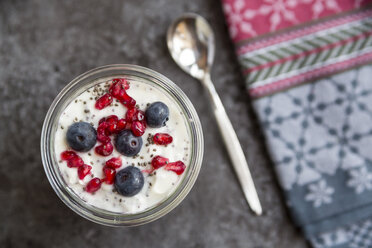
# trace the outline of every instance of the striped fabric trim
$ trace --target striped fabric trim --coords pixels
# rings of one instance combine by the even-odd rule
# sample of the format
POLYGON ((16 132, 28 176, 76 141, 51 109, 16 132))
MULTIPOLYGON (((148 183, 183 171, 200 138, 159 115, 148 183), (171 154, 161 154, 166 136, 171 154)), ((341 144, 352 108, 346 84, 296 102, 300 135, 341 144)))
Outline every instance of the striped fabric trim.
POLYGON ((323 76, 341 69, 347 69, 348 65, 353 66, 360 63, 365 63, 372 59, 369 55, 372 51, 372 14, 371 9, 354 14, 354 18, 342 18, 349 21, 338 21, 332 20, 327 22, 338 23, 330 27, 326 24, 322 24, 328 29, 320 29, 313 26, 308 27, 303 30, 295 32, 305 34, 301 36, 292 37, 292 39, 285 39, 280 42, 275 42, 255 50, 240 54, 238 59, 243 67, 243 72, 246 76, 246 81, 249 86, 249 91, 252 97, 260 97, 265 95, 274 93, 310 80, 315 77, 323 76))

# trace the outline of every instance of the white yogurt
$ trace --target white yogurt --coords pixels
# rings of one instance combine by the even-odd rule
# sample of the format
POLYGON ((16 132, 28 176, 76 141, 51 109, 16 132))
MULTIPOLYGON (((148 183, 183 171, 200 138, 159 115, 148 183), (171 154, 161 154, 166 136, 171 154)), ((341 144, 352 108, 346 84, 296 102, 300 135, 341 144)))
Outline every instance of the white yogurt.
MULTIPOLYGON (((100 82, 98 87, 105 90, 95 92, 94 87, 87 90, 80 95, 69 104, 60 116, 57 130, 55 136, 55 151, 60 171, 67 185, 83 200, 88 204, 109 211, 120 213, 135 213, 143 211, 158 204, 164 200, 175 190, 182 179, 185 173, 179 176, 175 173, 161 168, 157 170, 151 175, 144 173, 145 183, 143 188, 137 195, 130 197, 125 197, 115 192, 114 186, 103 183, 101 188, 93 194, 86 192, 84 189, 87 183, 94 177, 102 178, 104 177, 102 169, 106 161, 113 157, 121 157, 123 164, 117 171, 129 166, 133 165, 143 170, 152 168, 150 162, 154 156, 159 155, 168 158, 171 163, 180 160, 188 166, 190 159, 190 137, 185 118, 179 107, 174 102, 165 92, 142 82, 130 81, 130 89, 126 92, 135 99, 140 109, 144 111, 148 103, 160 101, 166 104, 169 108, 169 120, 166 126, 159 128, 153 128, 147 127, 146 131, 142 137, 143 141, 143 145, 139 154, 135 158, 123 156, 114 149, 113 153, 109 156, 105 157, 99 155, 95 153, 94 148, 88 152, 76 152, 84 161, 84 163, 92 166, 91 175, 87 175, 82 181, 78 177, 76 168, 68 168, 66 161, 61 161, 59 157, 62 152, 69 149, 66 139, 66 133, 69 126, 75 122, 80 121, 91 123, 97 128, 99 120, 104 117, 115 114, 120 118, 124 118, 127 108, 114 100, 113 104, 101 110, 97 110, 94 106, 96 97, 103 94, 107 87, 107 82, 100 82), (149 134, 153 135, 156 133, 169 133, 173 138, 173 142, 166 146, 161 146, 153 144, 148 144, 147 139, 149 134)), ((101 145, 98 141, 96 146, 101 145)))

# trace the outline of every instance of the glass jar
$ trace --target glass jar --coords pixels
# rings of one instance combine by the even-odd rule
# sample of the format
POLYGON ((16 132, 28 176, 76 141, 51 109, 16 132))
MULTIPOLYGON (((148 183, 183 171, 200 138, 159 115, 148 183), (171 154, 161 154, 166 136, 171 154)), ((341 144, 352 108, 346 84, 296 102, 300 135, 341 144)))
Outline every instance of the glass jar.
POLYGON ((60 92, 51 105, 47 113, 43 126, 41 136, 41 155, 43 164, 48 180, 58 196, 65 204, 78 214, 87 219, 100 224, 112 226, 131 226, 144 224, 155 220, 163 216, 172 210, 184 199, 191 189, 195 182, 201 167, 204 148, 204 144, 201 124, 197 114, 191 102, 176 84, 164 76, 152 70, 143 67, 132 65, 107 65, 89 71, 79 76, 73 80, 60 92), (69 103, 83 92, 96 84, 100 83, 100 79, 115 78, 118 77, 124 77, 130 80, 142 81, 161 90, 173 99, 183 113, 189 129, 191 141, 190 161, 178 186, 167 198, 155 206, 148 208, 142 212, 131 214, 116 213, 95 207, 84 202, 67 184, 64 180, 59 170, 57 155, 54 150, 54 141, 60 115, 69 103))

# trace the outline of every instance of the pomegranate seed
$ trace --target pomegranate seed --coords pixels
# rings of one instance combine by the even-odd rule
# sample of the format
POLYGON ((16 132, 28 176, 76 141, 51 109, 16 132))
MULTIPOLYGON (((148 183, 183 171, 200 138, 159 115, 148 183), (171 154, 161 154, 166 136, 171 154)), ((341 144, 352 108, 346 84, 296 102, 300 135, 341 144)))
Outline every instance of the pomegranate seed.
POLYGON ((146 127, 145 123, 143 122, 138 121, 134 121, 131 126, 131 129, 134 135, 137 136, 142 136, 144 134, 146 127))
POLYGON ((85 176, 89 174, 92 168, 90 165, 83 164, 82 166, 78 167, 78 175, 79 179, 83 180, 85 177, 85 176))
POLYGON ((122 78, 116 78, 118 79, 113 79, 114 84, 116 82, 120 82, 122 88, 125 88, 123 89, 128 90, 130 87, 129 83, 126 79, 122 78))
POLYGON ((105 166, 103 169, 104 174, 105 176, 104 181, 108 184, 113 184, 115 179, 116 172, 115 169, 108 167, 105 166))
POLYGON ((106 161, 106 166, 110 168, 117 169, 121 167, 122 166, 122 162, 121 158, 117 157, 119 158, 112 157, 114 158, 109 159, 111 160, 106 161))
POLYGON ((136 104, 136 102, 132 97, 131 98, 123 88, 121 91, 120 89, 120 95, 118 96, 118 100, 125 106, 128 108, 133 108, 136 104))
POLYGON ((96 178, 91 179, 86 186, 86 189, 85 190, 90 193, 93 193, 96 192, 99 188, 100 190, 101 184, 102 183, 100 179, 96 177, 96 178))
POLYGON ((144 121, 145 117, 145 113, 141 110, 138 110, 135 115, 134 118, 134 120, 140 121, 144 121))
POLYGON ((113 144, 112 146, 111 142, 107 142, 109 143, 105 143, 100 145, 96 147, 95 148, 95 152, 100 155, 105 156, 109 156, 113 151, 113 144))
POLYGON ((161 156, 156 156, 152 159, 151 164, 153 168, 153 169, 157 169, 169 163, 169 159, 161 156))
POLYGON ((181 161, 175 161, 177 162, 169 163, 165 166, 166 171, 167 170, 169 170, 174 172, 178 175, 181 175, 184 171, 186 167, 184 163, 181 161))
POLYGON ((131 122, 135 120, 135 116, 138 110, 137 108, 131 108, 127 110, 125 117, 125 119, 127 122, 131 122))
POLYGON ((111 115, 105 118, 107 120, 105 120, 108 124, 112 124, 117 122, 118 121, 118 117, 115 115, 111 115))
POLYGON ((104 95, 97 100, 95 104, 95 107, 100 110, 110 105, 113 101, 113 99, 111 95, 110 94, 106 94, 104 95))
POLYGON ((132 123, 131 122, 127 122, 125 130, 126 129, 131 129, 132 123))
POLYGON ((107 130, 108 125, 107 122, 103 121, 105 122, 103 122, 98 126, 97 131, 97 140, 103 143, 107 143, 110 142, 110 138, 108 136, 109 134, 107 130))
POLYGON ((119 94, 121 89, 122 89, 121 84, 118 82, 112 82, 114 83, 110 86, 109 91, 109 93, 114 97, 116 98, 119 94))
POLYGON ((125 119, 120 119, 119 121, 118 119, 116 131, 117 133, 124 129, 125 129, 127 123, 125 119))
POLYGON ((108 125, 106 129, 107 133, 111 134, 116 133, 118 118, 116 115, 112 115, 106 118, 106 120, 107 125, 108 125))
POLYGON ((173 139, 169 134, 163 133, 156 133, 153 138, 154 143, 158 145, 167 145, 171 143, 172 143, 173 139))
POLYGON ((128 90, 129 88, 130 87, 128 82, 123 78, 117 78, 112 80, 113 83, 110 88, 109 91, 113 96, 117 96, 118 95, 120 90, 123 89, 128 90))
POLYGON ((100 125, 105 122, 106 122, 106 117, 104 117, 100 119, 98 125, 100 125))
POLYGON ((62 152, 60 156, 62 160, 68 160, 72 158, 73 157, 77 156, 77 154, 73 151, 66 151, 62 152))
POLYGON ((78 167, 82 166, 84 163, 80 156, 77 155, 71 158, 67 161, 67 165, 69 168, 78 167))

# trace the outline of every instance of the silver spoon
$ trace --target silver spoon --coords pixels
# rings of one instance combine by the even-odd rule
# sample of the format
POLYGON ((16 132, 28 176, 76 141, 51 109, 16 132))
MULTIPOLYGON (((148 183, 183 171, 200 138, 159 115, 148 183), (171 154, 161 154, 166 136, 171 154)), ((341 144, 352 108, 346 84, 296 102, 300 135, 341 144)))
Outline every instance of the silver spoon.
POLYGON ((209 96, 218 125, 234 168, 250 208, 258 215, 262 215, 262 208, 242 149, 236 134, 211 80, 210 74, 210 70, 213 63, 215 47, 213 30, 204 18, 196 14, 188 13, 179 18, 168 28, 167 37, 167 45, 172 57, 179 66, 188 74, 201 81, 209 96))

